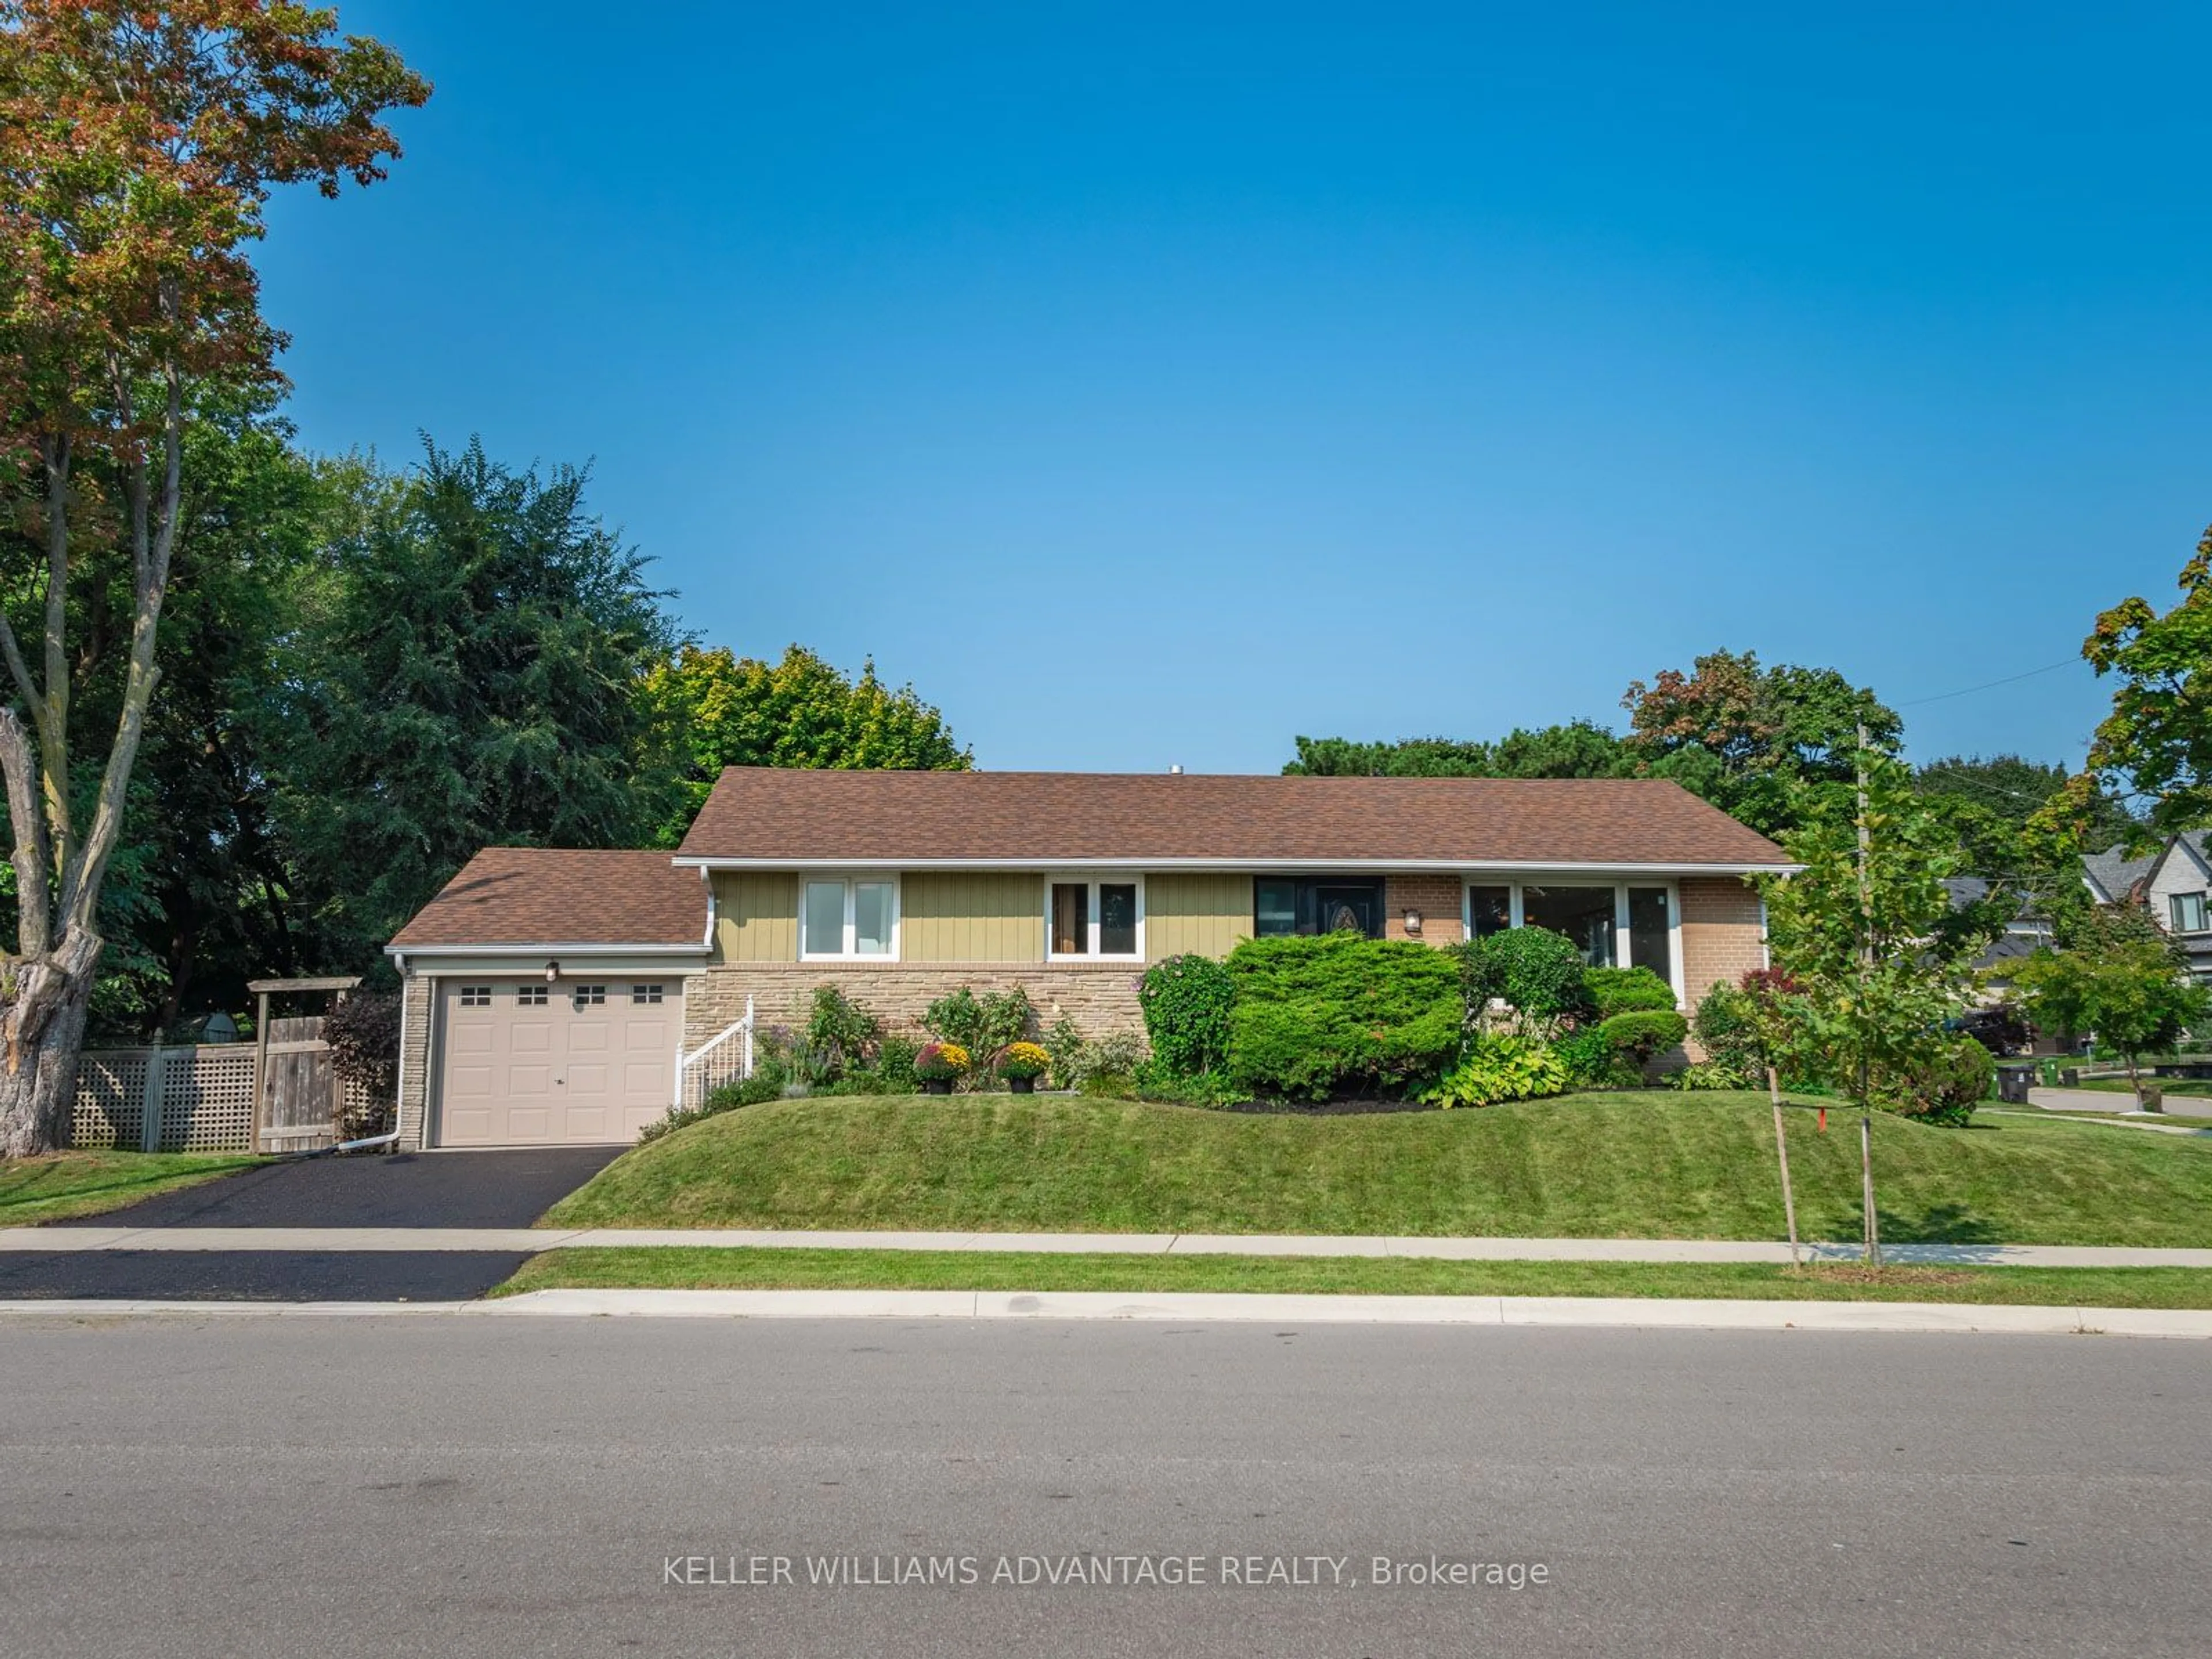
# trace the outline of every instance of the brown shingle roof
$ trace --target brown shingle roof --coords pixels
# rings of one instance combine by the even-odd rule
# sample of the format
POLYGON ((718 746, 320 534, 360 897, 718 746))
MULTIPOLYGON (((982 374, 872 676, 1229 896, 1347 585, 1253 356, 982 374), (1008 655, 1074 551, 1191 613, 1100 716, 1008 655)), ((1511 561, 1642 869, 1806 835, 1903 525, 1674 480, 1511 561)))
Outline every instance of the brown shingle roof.
POLYGON ((731 769, 723 773, 683 844, 679 857, 810 862, 876 861, 1162 860, 1657 865, 1737 869, 1788 862, 1774 843, 1669 781, 962 772, 886 772, 731 769))
POLYGON ((708 897, 696 871, 672 866, 667 852, 490 848, 477 854, 393 939, 394 947, 550 944, 703 945, 708 897))

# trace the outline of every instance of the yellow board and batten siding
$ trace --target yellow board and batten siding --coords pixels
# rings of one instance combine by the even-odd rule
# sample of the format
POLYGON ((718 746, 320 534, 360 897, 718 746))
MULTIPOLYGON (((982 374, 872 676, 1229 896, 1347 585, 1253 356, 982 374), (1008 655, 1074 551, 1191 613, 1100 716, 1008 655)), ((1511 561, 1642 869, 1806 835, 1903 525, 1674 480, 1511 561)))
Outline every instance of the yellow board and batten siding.
POLYGON ((1224 957, 1241 939, 1249 936, 1253 929, 1253 878, 1245 874, 1164 874, 1147 876, 1145 885, 1146 957, 1155 961, 1185 953, 1224 957))
POLYGON ((798 877, 784 872, 715 872, 712 880, 717 910, 714 960, 720 962, 791 962, 798 957, 798 877))
POLYGON ((1036 963, 1044 960, 1043 882, 1036 873, 955 872, 907 872, 901 880, 900 960, 908 963, 1036 963))
MULTIPOLYGON (((1046 878, 1042 873, 908 872, 901 878, 900 961, 911 963, 1026 963, 1043 961, 1046 878)), ((1146 956, 1151 961, 1191 951, 1221 957, 1252 931, 1252 878, 1247 874, 1148 874, 1145 884, 1146 956)), ((799 956, 799 877, 792 872, 720 872, 712 878, 717 908, 714 960, 723 963, 795 962, 799 956)))

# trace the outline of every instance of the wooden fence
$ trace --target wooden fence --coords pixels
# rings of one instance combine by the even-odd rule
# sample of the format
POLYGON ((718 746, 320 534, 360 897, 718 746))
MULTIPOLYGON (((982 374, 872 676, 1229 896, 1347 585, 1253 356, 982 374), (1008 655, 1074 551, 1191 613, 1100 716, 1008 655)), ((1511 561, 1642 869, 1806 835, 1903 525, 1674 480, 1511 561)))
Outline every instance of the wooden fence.
MULTIPOLYGON (((271 1019, 257 1146, 255 1048, 249 1043, 87 1051, 81 1055, 70 1144, 80 1148, 119 1148, 164 1152, 291 1152, 334 1144, 339 1087, 319 1032, 320 1017, 271 1019)), ((359 1085, 346 1085, 348 1107, 366 1103, 359 1085)))

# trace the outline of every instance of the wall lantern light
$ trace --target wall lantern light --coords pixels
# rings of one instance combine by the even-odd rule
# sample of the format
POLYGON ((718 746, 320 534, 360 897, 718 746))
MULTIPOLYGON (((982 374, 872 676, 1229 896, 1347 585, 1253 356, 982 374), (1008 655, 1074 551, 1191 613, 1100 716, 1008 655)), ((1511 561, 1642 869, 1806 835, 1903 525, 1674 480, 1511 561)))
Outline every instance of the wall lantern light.
POLYGON ((1419 938, 1422 932, 1422 918, 1419 910, 1408 908, 1404 914, 1405 932, 1408 937, 1419 938))
POLYGON ((560 966, 557 960, 549 960, 545 967, 544 976, 549 984, 556 982, 560 975, 560 966))

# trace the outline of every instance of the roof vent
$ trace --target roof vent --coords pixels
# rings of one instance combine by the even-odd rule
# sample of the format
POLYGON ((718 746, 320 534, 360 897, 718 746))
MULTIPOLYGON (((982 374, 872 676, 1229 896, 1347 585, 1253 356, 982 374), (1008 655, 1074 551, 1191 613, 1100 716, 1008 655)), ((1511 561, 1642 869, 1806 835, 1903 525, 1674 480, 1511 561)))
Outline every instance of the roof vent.
POLYGON ((1179 763, 1171 763, 1169 769, 1170 775, 1182 775, 1184 768, 1179 763))

